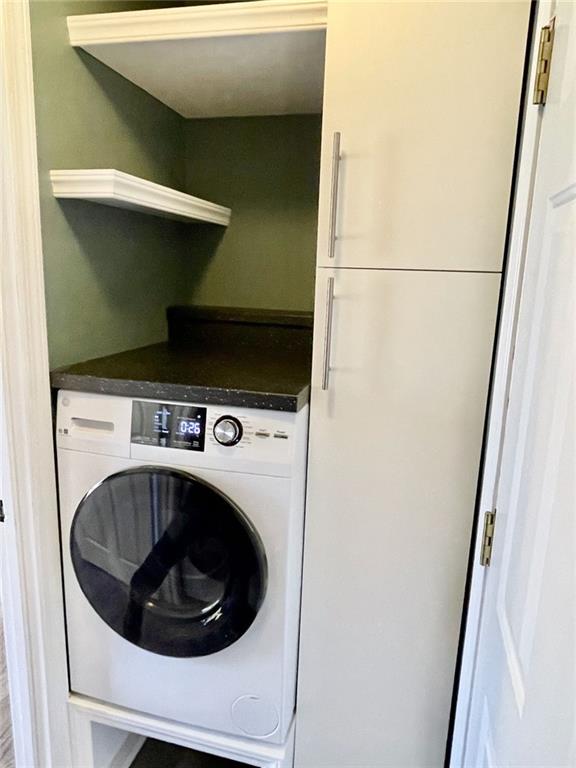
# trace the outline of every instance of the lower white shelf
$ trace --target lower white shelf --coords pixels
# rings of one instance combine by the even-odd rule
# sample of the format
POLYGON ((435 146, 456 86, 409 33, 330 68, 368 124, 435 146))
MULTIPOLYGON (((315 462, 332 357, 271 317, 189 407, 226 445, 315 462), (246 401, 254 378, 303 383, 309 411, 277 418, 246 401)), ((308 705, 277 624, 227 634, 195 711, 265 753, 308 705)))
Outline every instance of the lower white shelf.
MULTIPOLYGON (((97 723, 136 734, 169 742, 210 754, 236 761, 246 762, 246 766, 261 766, 261 768, 288 768, 293 765, 295 734, 295 721, 292 722, 285 741, 282 745, 195 727, 168 720, 92 699, 72 692, 68 699, 71 714, 72 734, 79 755, 85 756, 90 749, 91 734, 87 731, 91 723, 97 723)), ((82 765, 94 765, 88 760, 83 760, 82 765)))
POLYGON ((50 172, 53 194, 57 198, 86 200, 106 205, 134 210, 152 215, 184 221, 201 221, 226 226, 230 223, 231 209, 114 169, 77 169, 73 170, 54 170, 50 172))

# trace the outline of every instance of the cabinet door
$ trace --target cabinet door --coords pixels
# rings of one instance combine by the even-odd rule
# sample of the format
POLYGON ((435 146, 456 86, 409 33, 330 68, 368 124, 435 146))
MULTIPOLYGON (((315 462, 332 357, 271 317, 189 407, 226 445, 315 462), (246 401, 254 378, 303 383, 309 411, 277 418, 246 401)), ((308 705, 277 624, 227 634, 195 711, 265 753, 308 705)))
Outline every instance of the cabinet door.
POLYGON ((386 270, 320 269, 317 281, 317 319, 312 398, 296 758, 296 768, 364 768, 441 766, 443 761, 480 454, 499 287, 500 275, 386 270), (322 390, 327 295, 334 280, 328 389, 322 390))
POLYGON ((502 261, 529 13, 529 2, 372 2, 329 0, 320 202, 318 263, 322 266, 478 270, 500 270, 502 261), (341 132, 341 158, 333 189, 333 133, 341 132), (331 232, 335 239, 331 257, 331 232))

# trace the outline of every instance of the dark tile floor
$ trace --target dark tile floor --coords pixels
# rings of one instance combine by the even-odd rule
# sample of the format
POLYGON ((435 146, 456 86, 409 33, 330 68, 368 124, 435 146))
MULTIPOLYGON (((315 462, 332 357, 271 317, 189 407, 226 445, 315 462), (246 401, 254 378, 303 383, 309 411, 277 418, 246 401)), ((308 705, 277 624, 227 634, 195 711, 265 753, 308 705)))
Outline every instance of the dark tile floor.
POLYGON ((247 768, 246 764, 231 760, 210 755, 148 738, 132 764, 131 768, 247 768))

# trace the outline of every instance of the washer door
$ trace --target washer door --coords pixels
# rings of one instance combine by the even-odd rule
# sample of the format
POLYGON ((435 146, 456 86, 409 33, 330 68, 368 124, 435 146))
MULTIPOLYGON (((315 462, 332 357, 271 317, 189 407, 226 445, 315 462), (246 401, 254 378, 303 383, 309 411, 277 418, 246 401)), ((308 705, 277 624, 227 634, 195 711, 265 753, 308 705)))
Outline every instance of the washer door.
POLYGON ((84 594, 102 619, 121 636, 140 647, 159 654, 178 657, 202 656, 220 651, 238 640, 252 624, 263 602, 267 581, 266 557, 261 539, 242 511, 227 497, 211 485, 185 472, 158 467, 144 467, 113 474, 87 494, 78 507, 73 520, 70 539, 71 556, 75 572, 84 594))

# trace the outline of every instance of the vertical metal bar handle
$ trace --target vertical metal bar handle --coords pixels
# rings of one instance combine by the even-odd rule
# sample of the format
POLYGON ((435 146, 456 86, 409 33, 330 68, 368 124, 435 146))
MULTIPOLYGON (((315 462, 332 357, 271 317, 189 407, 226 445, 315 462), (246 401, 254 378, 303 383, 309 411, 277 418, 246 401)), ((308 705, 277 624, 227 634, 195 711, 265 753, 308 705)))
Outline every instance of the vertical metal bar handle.
POLYGON ((330 209, 328 243, 328 258, 333 259, 335 255, 336 233, 336 223, 338 207, 339 174, 341 154, 340 150, 341 132, 334 132, 333 137, 332 170, 330 200, 330 209))
POLYGON ((327 283, 326 312, 324 346, 323 375, 322 376, 322 390, 327 390, 329 385, 330 363, 332 328, 333 305, 334 297, 334 277, 329 277, 327 283))

